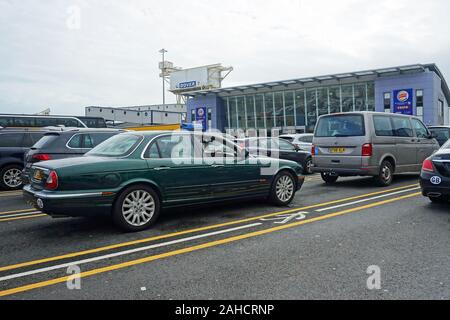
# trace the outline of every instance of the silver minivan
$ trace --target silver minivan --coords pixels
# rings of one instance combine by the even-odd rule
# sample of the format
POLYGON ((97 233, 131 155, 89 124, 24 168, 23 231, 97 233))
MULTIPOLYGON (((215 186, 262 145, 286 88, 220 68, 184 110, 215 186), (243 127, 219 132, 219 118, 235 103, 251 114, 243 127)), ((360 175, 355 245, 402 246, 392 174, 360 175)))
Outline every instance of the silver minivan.
POLYGON ((415 117, 403 115, 371 112, 354 112, 321 116, 318 120, 315 130, 313 142, 313 171, 321 174, 324 181, 331 184, 337 181, 340 176, 373 176, 377 184, 381 186, 391 185, 394 174, 403 173, 420 173, 423 161, 439 149, 439 145, 422 121, 415 117))

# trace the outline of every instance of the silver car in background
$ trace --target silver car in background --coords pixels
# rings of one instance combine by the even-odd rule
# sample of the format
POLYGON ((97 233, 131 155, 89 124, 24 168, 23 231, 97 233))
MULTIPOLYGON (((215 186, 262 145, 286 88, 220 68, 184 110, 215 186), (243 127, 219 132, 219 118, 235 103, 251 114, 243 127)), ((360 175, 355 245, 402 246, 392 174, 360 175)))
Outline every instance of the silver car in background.
POLYGON ((314 135, 312 134, 285 134, 280 136, 280 138, 286 140, 290 142, 299 148, 304 151, 311 152, 312 150, 312 144, 314 135))
POLYGON ((322 179, 327 183, 335 183, 340 176, 373 176, 376 183, 381 186, 391 185, 394 174, 405 173, 420 173, 423 161, 439 149, 439 145, 422 121, 415 117, 403 115, 371 112, 355 112, 339 114, 326 115, 319 118, 315 130, 313 142, 313 172, 322 174, 322 179))

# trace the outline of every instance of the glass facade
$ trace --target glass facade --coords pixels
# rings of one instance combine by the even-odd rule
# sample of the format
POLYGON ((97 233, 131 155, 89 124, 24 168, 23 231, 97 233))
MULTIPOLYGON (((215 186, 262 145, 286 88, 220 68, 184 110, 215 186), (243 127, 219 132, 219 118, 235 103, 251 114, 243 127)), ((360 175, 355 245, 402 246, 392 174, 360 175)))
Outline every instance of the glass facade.
POLYGON ((294 91, 284 91, 270 92, 262 94, 254 94, 242 96, 237 96, 223 97, 227 119, 228 128, 235 129, 262 129, 304 127, 308 132, 313 130, 319 116, 331 113, 359 111, 375 111, 375 87, 373 82, 361 83, 302 89, 294 91))

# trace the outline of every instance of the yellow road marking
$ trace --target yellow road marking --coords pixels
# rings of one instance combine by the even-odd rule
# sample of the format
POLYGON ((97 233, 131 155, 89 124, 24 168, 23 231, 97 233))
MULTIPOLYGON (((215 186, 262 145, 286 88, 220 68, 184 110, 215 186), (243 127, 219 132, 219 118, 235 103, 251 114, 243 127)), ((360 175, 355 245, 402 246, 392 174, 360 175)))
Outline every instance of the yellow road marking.
POLYGON ((39 210, 33 209, 23 209, 25 210, 20 210, 5 212, 0 212, 0 215, 6 215, 20 213, 34 212, 39 210))
POLYGON ((352 197, 328 202, 309 206, 301 208, 297 208, 284 211, 239 220, 193 229, 173 233, 127 242, 97 248, 83 251, 66 254, 47 258, 0 267, 0 272, 16 269, 29 266, 71 258, 77 257, 90 254, 121 248, 128 246, 141 244, 193 233, 210 230, 242 223, 245 223, 275 216, 282 214, 286 214, 324 206, 345 202, 362 198, 409 188, 419 185, 415 184, 402 187, 386 190, 376 192, 352 197))
MULTIPOLYGON (((206 243, 199 245, 186 248, 148 257, 92 270, 86 272, 82 272, 78 277, 82 278, 117 270, 146 263, 174 256, 188 253, 222 245, 259 236, 268 234, 283 230, 290 229, 295 227, 344 215, 350 213, 376 207, 421 195, 421 193, 416 193, 404 196, 379 202, 326 215, 290 224, 249 233, 206 243)), ((0 297, 6 296, 52 285, 65 282, 73 276, 66 276, 59 278, 53 279, 32 284, 1 291, 0 292, 0 297)))
POLYGON ((45 214, 38 214, 34 215, 26 216, 22 217, 10 218, 0 219, 0 222, 14 221, 19 220, 29 219, 41 217, 48 216, 45 214))

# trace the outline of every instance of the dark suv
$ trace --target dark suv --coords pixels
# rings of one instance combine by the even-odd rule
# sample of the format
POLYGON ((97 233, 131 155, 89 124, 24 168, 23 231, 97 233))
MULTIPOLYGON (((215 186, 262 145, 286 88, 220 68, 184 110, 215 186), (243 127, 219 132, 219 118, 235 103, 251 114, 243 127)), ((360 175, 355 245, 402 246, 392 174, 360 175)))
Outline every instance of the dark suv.
POLYGON ((0 189, 9 191, 19 189, 22 187, 23 183, 21 177, 21 173, 24 167, 24 156, 34 144, 42 138, 46 131, 32 131, 24 129, 4 129, 0 128, 0 189))
POLYGON ((107 129, 68 129, 64 128, 59 131, 54 131, 46 133, 28 152, 25 157, 25 168, 22 177, 25 184, 29 182, 29 170, 32 165, 38 162, 59 159, 82 156, 93 148, 111 137, 120 133, 125 132, 125 130, 107 129))

